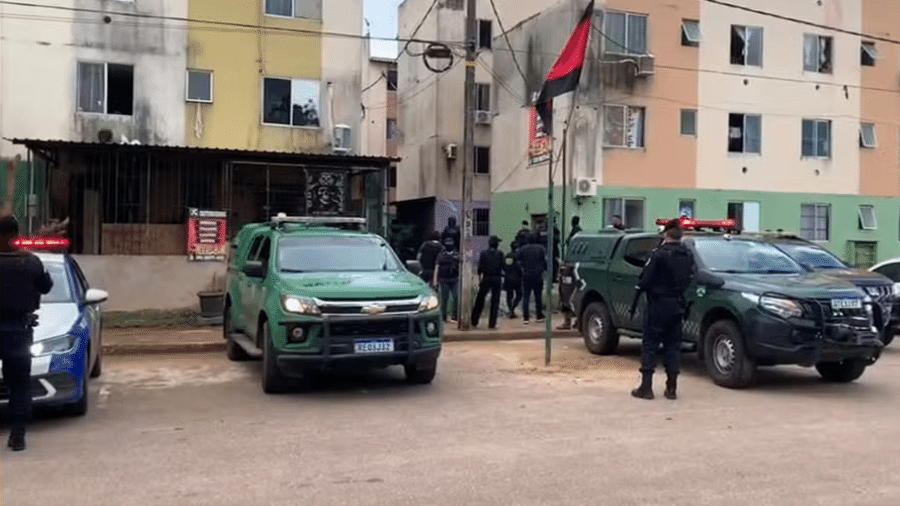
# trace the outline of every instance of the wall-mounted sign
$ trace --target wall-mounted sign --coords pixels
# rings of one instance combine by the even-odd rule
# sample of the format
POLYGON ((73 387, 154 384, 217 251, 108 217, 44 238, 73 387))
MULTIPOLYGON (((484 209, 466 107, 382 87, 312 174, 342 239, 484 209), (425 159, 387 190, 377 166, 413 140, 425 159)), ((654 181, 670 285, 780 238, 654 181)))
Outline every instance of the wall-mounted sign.
POLYGON ((340 215, 345 213, 348 188, 347 171, 307 170, 306 174, 307 188, 306 198, 307 212, 311 215, 340 215))
POLYGON ((187 247, 188 259, 192 261, 222 261, 226 260, 227 242, 227 230, 226 226, 227 214, 223 211, 202 210, 190 207, 187 228, 187 247))
MULTIPOLYGON (((536 165, 548 162, 550 158, 551 148, 551 137, 546 134, 541 118, 537 113, 535 107, 530 107, 529 112, 529 166, 536 165)), ((550 104, 551 112, 552 114, 552 104, 550 104)))

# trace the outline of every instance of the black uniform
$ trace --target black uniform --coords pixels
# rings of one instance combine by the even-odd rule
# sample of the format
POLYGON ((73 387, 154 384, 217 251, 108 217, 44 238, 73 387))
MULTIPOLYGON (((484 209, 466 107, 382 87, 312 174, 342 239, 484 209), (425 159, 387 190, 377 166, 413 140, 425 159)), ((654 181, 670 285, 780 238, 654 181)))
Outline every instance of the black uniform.
POLYGON ((645 313, 642 349, 641 372, 645 374, 652 374, 657 364, 657 356, 661 343, 664 348, 664 365, 668 374, 673 377, 679 373, 679 355, 682 338, 682 324, 686 309, 685 292, 692 280, 694 269, 692 254, 681 242, 666 242, 652 252, 641 274, 638 288, 647 294, 647 309, 645 313))
POLYGON ((441 310, 444 321, 448 321, 451 315, 455 316, 458 312, 459 308, 459 278, 461 258, 458 252, 450 246, 448 240, 448 247, 437 256, 437 273, 440 296, 441 310), (453 302, 452 309, 448 309, 451 299, 453 302))
POLYGON ((537 241, 532 241, 532 243, 522 247, 518 252, 519 261, 523 274, 523 316, 526 323, 530 318, 530 298, 533 294, 535 298, 535 305, 537 317, 539 320, 544 318, 542 303, 543 278, 547 267, 546 248, 537 241))
POLYGON ((495 328, 498 316, 504 264, 504 254, 497 249, 496 245, 492 243, 491 247, 481 253, 478 263, 478 273, 482 276, 474 306, 472 310, 471 321, 473 327, 478 325, 488 291, 490 291, 491 298, 489 318, 489 328, 495 328))
POLYGON ((422 271, 421 276, 423 280, 430 284, 432 283, 435 268, 438 255, 445 249, 438 240, 430 240, 423 243, 420 248, 418 254, 418 258, 422 271))
POLYGON ((450 223, 446 226, 441 235, 441 243, 446 244, 446 241, 448 238, 454 240, 454 246, 457 250, 461 251, 461 232, 456 224, 455 220, 451 219, 450 223))
POLYGON ((41 295, 49 292, 53 285, 52 281, 38 257, 28 252, 0 253, 0 353, 3 381, 9 390, 9 412, 12 430, 24 431, 31 414, 31 353, 30 348, 33 343, 33 313, 39 308, 41 295))
POLYGON ((507 306, 510 313, 510 318, 515 318, 515 309, 522 300, 522 273, 516 253, 512 251, 505 256, 504 263, 504 283, 503 288, 506 293, 507 306))
POLYGON ((518 249, 528 244, 530 240, 531 232, 528 228, 523 226, 523 228, 518 231, 513 243, 514 248, 518 249))

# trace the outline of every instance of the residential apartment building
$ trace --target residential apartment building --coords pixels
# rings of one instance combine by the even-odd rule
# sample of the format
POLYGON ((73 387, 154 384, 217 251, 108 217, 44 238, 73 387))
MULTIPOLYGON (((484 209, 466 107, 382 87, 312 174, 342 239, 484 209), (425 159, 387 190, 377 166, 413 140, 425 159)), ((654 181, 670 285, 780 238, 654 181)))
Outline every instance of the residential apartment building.
MULTIPOLYGON (((398 57, 399 154, 402 159, 397 170, 396 207, 398 220, 415 225, 418 238, 433 230, 442 230, 452 215, 462 224, 460 213, 463 177, 464 95, 465 66, 461 57, 460 42, 465 39, 465 2, 461 0, 439 0, 432 8, 433 0, 404 0, 399 9, 398 22, 400 39, 408 38, 415 32, 417 39, 451 42, 456 49, 451 68, 440 74, 427 67, 422 55, 428 45, 413 42, 398 57)), ((495 131, 496 101, 498 94, 493 76, 495 51, 501 44, 499 24, 489 0, 477 0, 477 62, 475 78, 477 84, 475 142, 473 233, 476 252, 486 247, 490 229, 491 194, 496 184, 492 140, 495 131)), ((503 25, 508 28, 544 8, 547 2, 538 0, 494 0, 503 25)), ((436 60, 430 64, 437 69, 451 63, 447 60, 436 60)))
MULTIPOLYGON (((756 13, 699 0, 678 0, 664 4, 648 0, 609 0, 597 4, 587 62, 578 92, 555 100, 554 130, 557 159, 566 160, 565 221, 578 214, 586 230, 606 227, 613 215, 621 215, 628 227, 651 228, 657 218, 687 215, 706 219, 735 218, 746 231, 787 230, 819 242, 857 266, 900 254, 900 77, 897 47, 847 32, 896 39, 900 31, 888 21, 900 12, 900 6, 889 1, 825 0, 819 3, 736 1, 761 12, 756 13), (844 33, 812 25, 835 27, 844 33)), ((496 177, 502 175, 492 199, 492 228, 508 239, 514 235, 525 212, 540 217, 547 212, 547 162, 529 155, 529 145, 539 145, 529 130, 529 111, 515 95, 499 94, 492 158, 496 177)), ((539 74, 549 68, 568 35, 557 27, 573 27, 583 7, 566 4, 552 7, 510 31, 510 39, 526 70, 526 80, 518 77, 509 52, 495 54, 495 74, 514 91, 539 91, 539 74)), ((555 185, 563 185, 561 162, 556 169, 555 185)), ((558 186, 555 208, 561 210, 564 203, 558 186)))
MULTIPOLYGON (((397 98, 398 76, 396 60, 376 57, 370 57, 364 73, 362 100, 362 127, 360 131, 363 150, 361 154, 368 156, 380 156, 394 158, 398 157, 399 136, 397 98)), ((388 177, 388 201, 393 202, 396 198, 396 179, 397 169, 396 164, 391 167, 388 177)))

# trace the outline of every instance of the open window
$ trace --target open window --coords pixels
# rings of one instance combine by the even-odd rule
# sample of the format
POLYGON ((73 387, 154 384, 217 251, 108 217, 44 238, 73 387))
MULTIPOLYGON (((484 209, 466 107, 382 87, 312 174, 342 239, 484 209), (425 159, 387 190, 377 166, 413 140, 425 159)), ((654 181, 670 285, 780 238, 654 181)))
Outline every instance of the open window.
POLYGON ((813 34, 804 34, 804 71, 823 73, 832 73, 833 68, 832 53, 833 38, 829 36, 824 36, 813 34))
POLYGON ((874 208, 872 205, 860 205, 858 209, 859 224, 859 228, 863 230, 877 230, 877 220, 874 208))
POLYGON ((875 66, 876 59, 878 58, 878 53, 874 42, 861 42, 861 65, 866 66, 875 66))
POLYGON ((759 27, 732 25, 731 35, 730 58, 731 63, 737 65, 762 67, 762 45, 763 29, 759 27))
POLYGON ((730 113, 729 118, 728 143, 728 152, 733 153, 744 153, 761 154, 761 116, 755 115, 736 113, 730 113))
POLYGON ((479 49, 491 49, 492 45, 492 24, 491 20, 478 20, 478 45, 479 49))
POLYGON ((693 20, 682 20, 681 43, 683 46, 698 47, 702 37, 699 24, 699 21, 693 20))
POLYGON ((875 131, 875 125, 871 123, 862 123, 860 127, 860 146, 866 148, 873 148, 877 147, 877 141, 875 131))
POLYGON ((77 71, 77 103, 78 111, 83 112, 131 116, 133 112, 134 88, 134 69, 133 65, 102 63, 78 62, 77 71))

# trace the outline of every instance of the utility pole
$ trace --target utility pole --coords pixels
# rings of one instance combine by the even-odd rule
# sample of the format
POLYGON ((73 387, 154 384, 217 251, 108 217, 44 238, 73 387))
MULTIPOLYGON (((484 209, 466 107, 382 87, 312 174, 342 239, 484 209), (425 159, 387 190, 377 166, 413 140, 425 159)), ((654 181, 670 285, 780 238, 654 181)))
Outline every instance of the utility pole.
POLYGON ((467 0, 466 25, 465 96, 464 108, 465 112, 462 202, 461 208, 462 214, 461 247, 462 261, 460 289, 459 328, 463 330, 470 330, 471 312, 473 248, 472 242, 473 224, 473 185, 475 156, 474 137, 474 114, 476 95, 475 82, 476 38, 477 33, 476 18, 476 0, 467 0))

